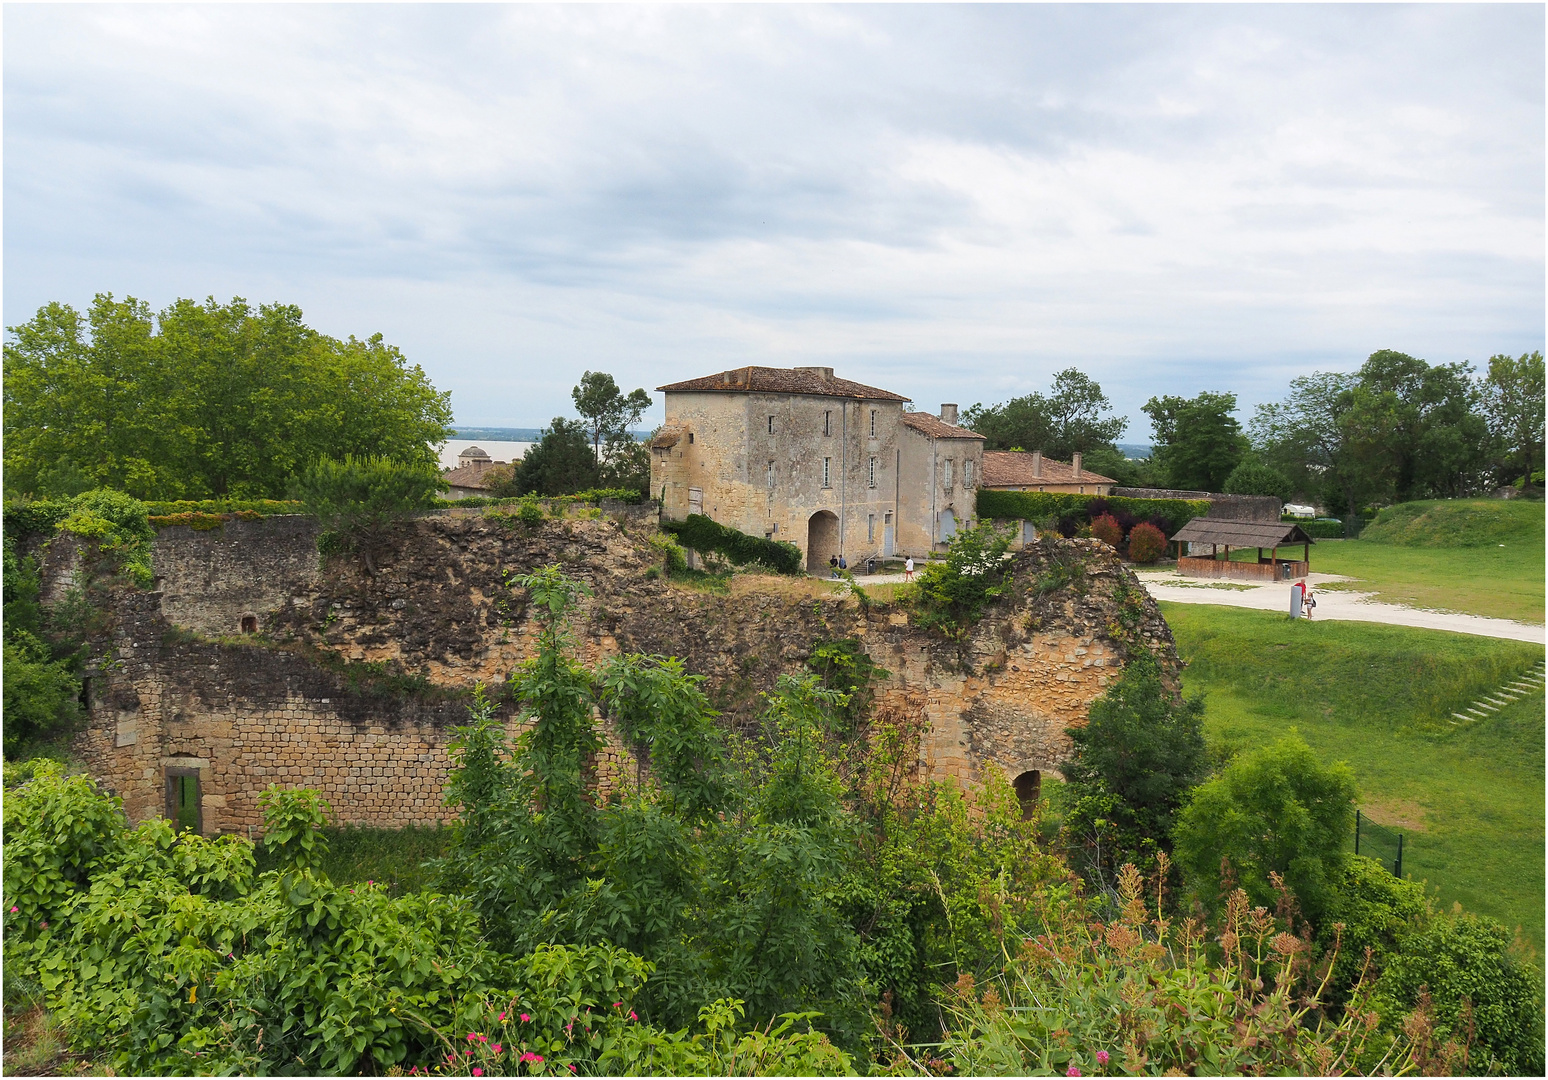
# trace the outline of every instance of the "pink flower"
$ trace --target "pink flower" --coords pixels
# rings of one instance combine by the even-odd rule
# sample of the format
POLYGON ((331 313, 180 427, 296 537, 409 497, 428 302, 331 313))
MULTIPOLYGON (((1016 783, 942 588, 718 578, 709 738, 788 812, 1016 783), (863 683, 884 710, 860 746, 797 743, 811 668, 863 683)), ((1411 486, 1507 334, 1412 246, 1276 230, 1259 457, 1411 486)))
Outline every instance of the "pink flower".
POLYGON ((15 913, 19 912, 19 907, 13 905, 10 909, 10 913, 15 913))
POLYGON ((476 1077, 480 1077, 484 1074, 482 1068, 478 1067, 474 1067, 472 1070, 472 1075, 476 1077))
POLYGON ((493 1053, 499 1054, 502 1050, 502 1044, 498 1043, 494 1043, 492 1047, 493 1053))
POLYGON ((1104 1050, 1099 1050, 1095 1056, 1100 1064, 1105 1065, 1109 1062, 1109 1054, 1104 1050))
POLYGON ((622 1007, 623 1002, 615 1002, 614 1005, 615 1008, 619 1008, 622 1007))
POLYGON ((46 929, 48 926, 48 922, 44 921, 40 923, 41 927, 41 928, 46 929))
POLYGON ((540 1055, 529 1051, 523 1053, 519 1060, 523 1062, 542 1063, 545 1059, 540 1055))
POLYGON ((1076 1066, 1072 1066, 1066 1071, 1066 1076, 1078 1077, 1082 1075, 1081 1071, 1076 1066))
POLYGON ((530 1018, 529 1014, 523 1013, 519 1015, 521 1022, 530 1022, 530 1018))
POLYGON ((637 1021, 638 1019, 637 1015, 632 1009, 628 1017, 632 1021, 637 1021))
POLYGON ((469 1032, 466 1036, 466 1040, 470 1043, 474 1041, 478 1038, 477 1033, 469 1032))
POLYGON ((498 1018, 499 1022, 504 1022, 506 1018, 507 1014, 503 1011, 499 1013, 498 1018))

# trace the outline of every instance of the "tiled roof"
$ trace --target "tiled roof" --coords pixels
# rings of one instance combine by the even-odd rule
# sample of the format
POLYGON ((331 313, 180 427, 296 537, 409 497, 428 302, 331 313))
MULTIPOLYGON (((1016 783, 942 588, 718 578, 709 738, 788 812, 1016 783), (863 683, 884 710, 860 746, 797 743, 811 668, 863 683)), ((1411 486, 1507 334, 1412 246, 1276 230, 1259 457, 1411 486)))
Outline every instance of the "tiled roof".
POLYGON ((1115 480, 1084 468, 1077 478, 1072 464, 1053 460, 1045 457, 1041 461, 1041 476, 1033 476, 1033 453, 1024 451, 1004 451, 1000 452, 984 452, 982 460, 982 487, 1030 487, 1051 485, 1114 484, 1115 480))
POLYGON ((982 441, 986 437, 968 429, 946 423, 933 414, 914 412, 904 412, 902 416, 902 423, 928 436, 939 438, 964 439, 977 439, 982 441))
POLYGON ((452 487, 479 489, 487 488, 486 478, 494 471, 494 467, 505 463, 482 464, 466 465, 442 473, 442 478, 444 483, 452 487))
POLYGON ((659 392, 779 393, 905 402, 911 399, 877 388, 831 376, 831 369, 798 368, 790 369, 748 366, 704 377, 656 387, 659 392))
POLYGON ((1271 547, 1292 544, 1314 543, 1307 533, 1296 523, 1268 523, 1235 521, 1211 518, 1194 518, 1169 539, 1241 547, 1271 547))

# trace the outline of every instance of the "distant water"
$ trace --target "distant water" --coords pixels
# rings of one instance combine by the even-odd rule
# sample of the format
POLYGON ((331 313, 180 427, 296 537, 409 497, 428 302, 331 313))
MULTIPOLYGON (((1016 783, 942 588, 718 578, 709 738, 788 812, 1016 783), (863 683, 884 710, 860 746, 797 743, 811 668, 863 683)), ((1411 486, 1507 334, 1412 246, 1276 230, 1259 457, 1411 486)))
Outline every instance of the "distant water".
POLYGON ((460 437, 439 445, 437 451, 443 469, 451 469, 457 467, 459 454, 470 446, 476 445, 497 461, 509 462, 521 459, 535 443, 531 441, 515 441, 460 437))

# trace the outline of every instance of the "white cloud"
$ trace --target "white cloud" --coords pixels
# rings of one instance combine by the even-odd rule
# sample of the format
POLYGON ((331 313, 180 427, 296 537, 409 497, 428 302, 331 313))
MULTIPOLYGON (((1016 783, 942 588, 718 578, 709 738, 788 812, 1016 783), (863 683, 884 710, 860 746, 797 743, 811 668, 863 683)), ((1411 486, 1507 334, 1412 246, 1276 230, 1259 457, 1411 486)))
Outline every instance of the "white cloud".
POLYGON ((1543 13, 1541 7, 518 7, 13 7, 7 11, 5 94, 7 324, 54 298, 82 305, 98 290, 136 294, 158 307, 181 295, 298 302, 315 326, 335 334, 383 332, 450 390, 464 423, 538 424, 568 407, 568 388, 587 367, 647 386, 740 363, 823 362, 920 399, 994 400, 1035 388, 1071 362, 1091 371, 1131 417, 1152 393, 1232 388, 1248 403, 1278 396, 1288 376, 1318 366, 1350 367, 1375 348, 1395 347, 1439 361, 1543 348, 1543 13))

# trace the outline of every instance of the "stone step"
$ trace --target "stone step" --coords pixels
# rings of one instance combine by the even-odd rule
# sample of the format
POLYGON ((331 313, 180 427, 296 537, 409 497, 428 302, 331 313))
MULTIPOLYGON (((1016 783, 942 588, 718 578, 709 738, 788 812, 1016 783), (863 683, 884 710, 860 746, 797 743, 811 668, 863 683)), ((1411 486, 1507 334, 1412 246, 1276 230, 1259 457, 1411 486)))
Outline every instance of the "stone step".
POLYGON ((1454 713, 1451 715, 1460 720, 1469 722, 1476 718, 1459 713, 1454 713))

